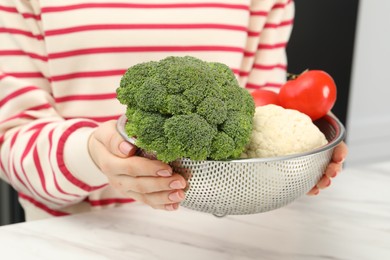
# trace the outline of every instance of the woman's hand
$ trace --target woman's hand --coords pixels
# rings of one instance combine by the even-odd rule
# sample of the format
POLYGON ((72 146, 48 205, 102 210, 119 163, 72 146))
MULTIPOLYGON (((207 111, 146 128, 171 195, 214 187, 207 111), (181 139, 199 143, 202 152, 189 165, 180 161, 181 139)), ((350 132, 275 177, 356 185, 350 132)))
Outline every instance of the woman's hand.
POLYGON ((100 125, 93 133, 89 140, 89 152, 94 162, 107 177, 110 185, 124 195, 147 204, 156 209, 176 210, 181 202, 184 198, 184 189, 187 185, 185 180, 181 175, 172 173, 172 169, 169 165, 157 160, 152 160, 142 157, 134 156, 136 151, 136 147, 125 141, 116 130, 116 121, 110 121, 100 125))
POLYGON ((337 146, 335 148, 332 156, 332 160, 327 167, 324 174, 317 184, 306 194, 309 195, 315 195, 319 194, 320 190, 324 189, 330 186, 331 182, 331 178, 335 177, 340 173, 342 169, 342 165, 347 155, 348 151, 346 144, 342 142, 337 146))

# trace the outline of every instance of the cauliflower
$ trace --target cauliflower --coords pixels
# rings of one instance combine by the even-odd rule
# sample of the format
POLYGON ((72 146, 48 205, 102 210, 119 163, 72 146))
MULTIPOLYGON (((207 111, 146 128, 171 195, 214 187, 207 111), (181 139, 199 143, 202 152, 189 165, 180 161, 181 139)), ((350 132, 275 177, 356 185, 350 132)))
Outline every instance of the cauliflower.
POLYGON ((327 144, 327 140, 322 132, 313 123, 309 116, 293 109, 285 109, 281 106, 271 105, 260 106, 256 108, 254 118, 253 129, 250 142, 246 147, 241 157, 244 158, 256 158, 281 156, 298 153, 306 152, 327 144))

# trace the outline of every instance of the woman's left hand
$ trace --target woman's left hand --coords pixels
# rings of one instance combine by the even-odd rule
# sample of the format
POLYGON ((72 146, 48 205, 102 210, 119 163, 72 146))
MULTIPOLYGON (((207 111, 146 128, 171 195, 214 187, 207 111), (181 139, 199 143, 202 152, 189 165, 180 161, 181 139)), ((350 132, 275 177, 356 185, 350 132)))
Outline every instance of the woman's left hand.
POLYGON ((347 155, 348 151, 347 145, 343 142, 342 142, 337 146, 336 146, 333 153, 331 162, 329 164, 326 169, 324 174, 320 180, 318 182, 307 194, 308 195, 315 195, 319 194, 320 190, 324 189, 330 186, 331 182, 331 179, 335 177, 340 173, 342 169, 343 163, 347 155))

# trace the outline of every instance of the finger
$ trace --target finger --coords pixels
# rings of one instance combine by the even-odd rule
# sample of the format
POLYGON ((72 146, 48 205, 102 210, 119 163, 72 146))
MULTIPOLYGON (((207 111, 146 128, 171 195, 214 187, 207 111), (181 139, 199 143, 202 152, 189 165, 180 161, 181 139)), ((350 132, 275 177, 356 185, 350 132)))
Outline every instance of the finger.
POLYGON ((103 124, 96 130, 94 134, 95 138, 99 141, 113 154, 119 157, 128 157, 134 155, 137 149, 137 147, 124 140, 122 136, 118 132, 116 129, 116 122, 114 119, 103 124))
POLYGON ((168 204, 164 205, 164 209, 168 211, 173 211, 178 209, 179 207, 179 203, 174 203, 172 204, 168 204))
POLYGON ((152 208, 157 209, 169 211, 174 211, 178 209, 180 204, 178 203, 170 203, 172 204, 167 204, 157 205, 151 206, 152 208))
POLYGON ((340 173, 342 169, 342 164, 340 163, 333 163, 331 162, 327 167, 325 171, 325 175, 329 177, 329 178, 333 178, 337 176, 340 173))
POLYGON ((165 205, 169 204, 178 203, 179 203, 184 200, 185 196, 185 194, 183 190, 175 190, 173 191, 166 191, 143 194, 131 191, 127 191, 126 194, 129 197, 134 198, 134 199, 150 206, 154 208, 159 209, 165 208, 165 205))
POLYGON ((172 169, 169 165, 158 160, 153 160, 146 158, 137 156, 133 156, 124 160, 125 164, 125 169, 127 169, 125 174, 132 176, 132 177, 151 176, 169 177, 172 176, 172 169))
POLYGON ((332 161, 336 163, 342 163, 345 159, 347 157, 348 151, 347 144, 346 146, 345 142, 341 142, 340 144, 335 147, 332 157, 332 161))
POLYGON ((163 178, 159 177, 136 177, 136 178, 124 175, 121 175, 115 178, 115 186, 119 188, 143 194, 148 193, 152 193, 162 191, 166 191, 184 189, 187 184, 185 180, 180 174, 174 174, 170 177, 163 178))
POLYGON ((320 180, 316 185, 319 190, 324 189, 330 186, 331 184, 331 179, 327 176, 324 174, 320 180))
POLYGON ((306 194, 310 196, 318 195, 320 191, 318 187, 316 186, 315 186, 306 194))
POLYGON ((157 160, 151 160, 146 158, 135 156, 124 158, 119 157, 115 156, 108 151, 105 146, 96 139, 92 139, 94 149, 92 149, 91 153, 95 159, 97 157, 96 163, 98 166, 104 173, 114 175, 125 175, 134 177, 147 176, 157 176, 168 177, 172 175, 172 170, 169 165, 157 160))

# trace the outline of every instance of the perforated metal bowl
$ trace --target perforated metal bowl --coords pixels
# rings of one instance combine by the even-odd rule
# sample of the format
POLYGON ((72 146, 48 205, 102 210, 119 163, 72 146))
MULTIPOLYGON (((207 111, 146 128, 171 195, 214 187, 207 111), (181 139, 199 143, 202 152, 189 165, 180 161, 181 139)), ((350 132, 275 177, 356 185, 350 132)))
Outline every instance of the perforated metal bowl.
MULTIPOLYGON (((219 216, 253 214, 273 210, 287 205, 306 193, 319 181, 331 159, 334 147, 342 141, 345 135, 345 128, 337 118, 330 114, 314 122, 324 134, 329 142, 324 146, 309 152, 285 156, 266 158, 242 159, 223 161, 194 161, 187 159, 181 159, 170 163, 174 171, 182 175, 188 180, 189 186, 186 192, 185 200, 180 204, 184 207, 199 211, 206 212, 219 216)), ((131 142, 135 142, 133 138, 128 138, 124 130, 126 119, 123 115, 118 121, 118 130, 124 138, 131 142)))

